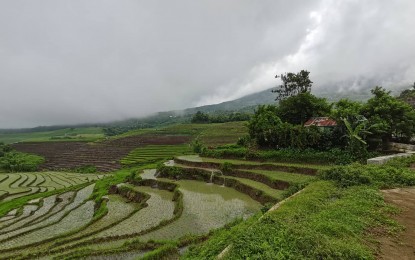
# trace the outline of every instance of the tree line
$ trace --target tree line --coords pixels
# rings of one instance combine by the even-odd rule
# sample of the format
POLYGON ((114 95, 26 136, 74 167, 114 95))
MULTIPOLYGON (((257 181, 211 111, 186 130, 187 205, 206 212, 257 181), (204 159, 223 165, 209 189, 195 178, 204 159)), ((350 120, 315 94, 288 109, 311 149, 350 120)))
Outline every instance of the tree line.
POLYGON ((242 143, 254 142, 258 146, 265 148, 286 148, 328 150, 334 148, 345 149, 357 157, 362 158, 367 157, 368 151, 386 149, 388 143, 393 140, 401 142, 410 142, 415 132, 415 114, 414 109, 400 98, 392 96, 390 92, 378 85, 371 90, 372 96, 367 102, 358 102, 347 99, 342 99, 334 103, 329 103, 326 99, 317 97, 311 93, 312 82, 309 78, 309 72, 303 70, 298 73, 287 73, 280 76, 282 84, 273 92, 277 94, 278 105, 269 105, 259 106, 249 122, 249 137, 243 139, 242 143), (334 119, 338 124, 333 127, 305 127, 304 122, 313 117, 328 117, 334 119))

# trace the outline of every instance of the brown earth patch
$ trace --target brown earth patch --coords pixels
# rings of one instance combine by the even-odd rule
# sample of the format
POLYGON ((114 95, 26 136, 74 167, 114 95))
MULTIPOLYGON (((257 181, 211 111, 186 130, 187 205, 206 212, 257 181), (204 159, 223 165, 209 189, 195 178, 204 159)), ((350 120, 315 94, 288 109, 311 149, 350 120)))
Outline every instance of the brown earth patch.
POLYGON ((405 260, 411 260, 415 259, 415 187, 410 188, 401 188, 382 191, 386 202, 396 206, 401 209, 400 213, 393 217, 397 222, 405 227, 404 230, 395 236, 382 237, 379 239, 380 243, 380 254, 378 255, 378 259, 390 260, 394 259, 405 260))
POLYGON ((138 147, 142 147, 148 145, 171 145, 188 143, 190 140, 190 136, 170 135, 141 135, 137 136, 131 136, 123 138, 94 143, 78 142, 47 142, 17 143, 12 146, 18 151, 35 154, 45 157, 45 163, 41 165, 41 169, 53 170, 66 169, 71 169, 83 166, 93 165, 101 172, 109 172, 121 168, 120 160, 127 155, 134 149, 138 147))

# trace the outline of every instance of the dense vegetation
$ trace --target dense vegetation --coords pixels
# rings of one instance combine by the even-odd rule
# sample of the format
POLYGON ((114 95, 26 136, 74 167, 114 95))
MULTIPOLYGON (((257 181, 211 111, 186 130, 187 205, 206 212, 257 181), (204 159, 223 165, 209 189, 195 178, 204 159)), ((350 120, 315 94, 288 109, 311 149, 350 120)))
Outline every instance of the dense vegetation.
POLYGON ((395 97, 391 96, 390 92, 380 87, 376 87, 371 91, 373 95, 365 104, 344 99, 329 105, 326 99, 318 98, 310 93, 312 83, 309 79, 309 74, 306 70, 296 74, 290 73, 281 76, 283 83, 277 91, 277 99, 281 101, 278 106, 271 105, 259 106, 248 125, 249 135, 241 144, 248 146, 255 144, 262 148, 268 148, 280 150, 289 148, 304 151, 310 148, 320 153, 334 149, 344 149, 346 154, 354 161, 363 161, 372 155, 369 151, 378 151, 382 149, 387 149, 388 142, 395 140, 408 143, 415 132, 415 112, 411 106, 395 97), (323 117, 321 116, 332 118, 336 121, 337 125, 325 126, 304 126, 305 121, 313 117, 323 117))
POLYGON ((209 114, 198 111, 197 113, 193 115, 191 119, 191 123, 222 123, 229 122, 242 121, 246 121, 250 119, 251 115, 250 113, 243 113, 239 112, 229 113, 219 113, 209 114))
POLYGON ((25 172, 32 171, 37 171, 38 167, 45 159, 36 155, 23 153, 15 151, 8 145, 0 143, 0 170, 11 172, 17 172, 21 171, 25 172))

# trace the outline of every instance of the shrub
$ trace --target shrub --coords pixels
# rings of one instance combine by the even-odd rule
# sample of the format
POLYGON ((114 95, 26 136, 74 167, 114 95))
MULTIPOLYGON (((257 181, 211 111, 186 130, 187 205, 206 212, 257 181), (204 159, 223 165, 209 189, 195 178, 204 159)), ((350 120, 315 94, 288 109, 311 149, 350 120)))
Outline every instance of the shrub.
POLYGON ((401 186, 411 186, 415 185, 415 172, 408 169, 387 166, 369 165, 354 164, 347 166, 339 166, 320 171, 319 177, 325 180, 333 180, 339 187, 347 187, 357 185, 375 185, 383 188, 401 186))
POLYGON ((255 160, 265 160, 287 162, 317 163, 344 165, 349 164, 357 160, 353 155, 345 151, 336 148, 326 151, 320 151, 313 149, 293 149, 289 148, 264 150, 254 150, 244 147, 233 145, 234 146, 219 147, 215 149, 205 149, 201 155, 206 157, 221 158, 235 158, 255 160))
POLYGON ((78 173, 96 173, 97 171, 97 170, 96 166, 92 165, 87 165, 83 166, 77 167, 72 171, 74 171, 78 173))
POLYGON ((225 163, 221 164, 220 169, 224 175, 225 174, 226 174, 231 172, 233 168, 233 165, 232 164, 228 162, 223 162, 225 163))
POLYGON ((44 162, 44 158, 36 155, 23 153, 14 151, 9 151, 11 152, 4 153, 2 157, 0 157, 0 169, 2 169, 6 171, 15 172, 22 171, 24 172, 37 171, 40 164, 44 162))
POLYGON ((200 141, 198 137, 191 143, 191 144, 193 152, 200 154, 201 153, 205 150, 205 148, 204 144, 200 141))
POLYGON ((413 155, 409 157, 400 157, 394 158, 388 161, 385 165, 393 167, 404 168, 410 167, 413 164, 415 164, 415 156, 413 155))

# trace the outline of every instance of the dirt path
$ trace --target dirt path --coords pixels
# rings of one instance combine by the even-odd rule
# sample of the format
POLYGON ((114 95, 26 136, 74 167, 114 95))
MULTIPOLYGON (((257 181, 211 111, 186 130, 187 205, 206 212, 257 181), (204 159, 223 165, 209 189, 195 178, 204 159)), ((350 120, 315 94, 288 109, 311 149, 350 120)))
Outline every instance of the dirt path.
POLYGON ((415 259, 415 187, 411 188, 402 188, 382 191, 386 202, 398 207, 403 211, 393 218, 406 228, 400 233, 399 233, 397 237, 384 237, 380 239, 380 247, 381 251, 379 259, 388 259, 411 260, 415 259))

